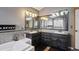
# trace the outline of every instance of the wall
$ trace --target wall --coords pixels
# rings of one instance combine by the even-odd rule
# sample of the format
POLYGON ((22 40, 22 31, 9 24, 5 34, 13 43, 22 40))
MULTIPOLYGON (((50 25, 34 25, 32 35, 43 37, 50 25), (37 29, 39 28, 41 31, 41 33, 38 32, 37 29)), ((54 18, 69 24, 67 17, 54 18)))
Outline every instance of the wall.
MULTIPOLYGON (((0 7, 0 24, 12 24, 16 25, 16 29, 19 30, 21 30, 22 26, 23 28, 25 24, 25 10, 27 9, 34 12, 38 14, 38 11, 30 7, 25 7, 27 8, 21 7, 0 7)), ((12 39, 12 38, 14 34, 14 32, 9 32, 11 33, 0 33, 0 44, 5 43, 13 40, 12 39)))
POLYGON ((23 27, 24 25, 24 18, 25 14, 24 16, 25 9, 23 8, 16 8, 12 7, 14 8, 10 7, 0 7, 0 24, 14 24, 18 26, 23 27))
MULTIPOLYGON (((37 13, 39 12, 34 9, 30 7, 26 8, 16 7, 0 7, 0 24, 14 24, 19 27, 24 27, 25 23, 25 9, 32 11, 36 13, 37 13)), ((16 29, 21 30, 19 28, 16 29)))

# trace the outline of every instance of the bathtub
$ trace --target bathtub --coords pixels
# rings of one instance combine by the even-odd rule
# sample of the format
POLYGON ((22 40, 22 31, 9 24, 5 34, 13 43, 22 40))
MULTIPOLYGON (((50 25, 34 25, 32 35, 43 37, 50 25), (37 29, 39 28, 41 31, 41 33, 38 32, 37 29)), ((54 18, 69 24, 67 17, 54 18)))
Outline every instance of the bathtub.
POLYGON ((0 51, 34 51, 34 46, 31 45, 31 39, 27 38, 25 38, 17 41, 13 41, 6 43, 0 45, 0 51))

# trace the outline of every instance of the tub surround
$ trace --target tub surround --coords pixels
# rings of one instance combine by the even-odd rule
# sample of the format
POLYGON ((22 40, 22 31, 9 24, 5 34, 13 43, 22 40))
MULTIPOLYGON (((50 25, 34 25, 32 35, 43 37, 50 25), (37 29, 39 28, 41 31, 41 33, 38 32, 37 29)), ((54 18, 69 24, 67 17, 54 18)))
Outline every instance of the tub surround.
POLYGON ((13 41, 6 43, 0 45, 0 51, 34 51, 34 46, 31 45, 31 39, 27 38, 24 38, 24 39, 16 41, 13 41))

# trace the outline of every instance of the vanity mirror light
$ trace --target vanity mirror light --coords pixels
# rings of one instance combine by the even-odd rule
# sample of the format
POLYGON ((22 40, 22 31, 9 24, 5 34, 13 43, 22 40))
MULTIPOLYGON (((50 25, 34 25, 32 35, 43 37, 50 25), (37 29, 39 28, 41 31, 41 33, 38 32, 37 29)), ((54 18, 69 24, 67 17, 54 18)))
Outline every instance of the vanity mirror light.
POLYGON ((26 10, 25 14, 27 15, 25 16, 36 17, 38 16, 36 13, 26 10))
POLYGON ((42 20, 48 20, 48 17, 47 16, 43 16, 39 18, 42 20))

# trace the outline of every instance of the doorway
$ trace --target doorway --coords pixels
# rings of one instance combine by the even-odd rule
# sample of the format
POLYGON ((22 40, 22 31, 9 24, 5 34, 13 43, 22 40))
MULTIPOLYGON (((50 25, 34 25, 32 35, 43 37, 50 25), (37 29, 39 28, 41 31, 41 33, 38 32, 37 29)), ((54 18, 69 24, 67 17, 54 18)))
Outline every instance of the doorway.
POLYGON ((75 19, 74 17, 75 21, 75 49, 79 49, 79 8, 76 8, 74 9, 75 13, 75 19))

